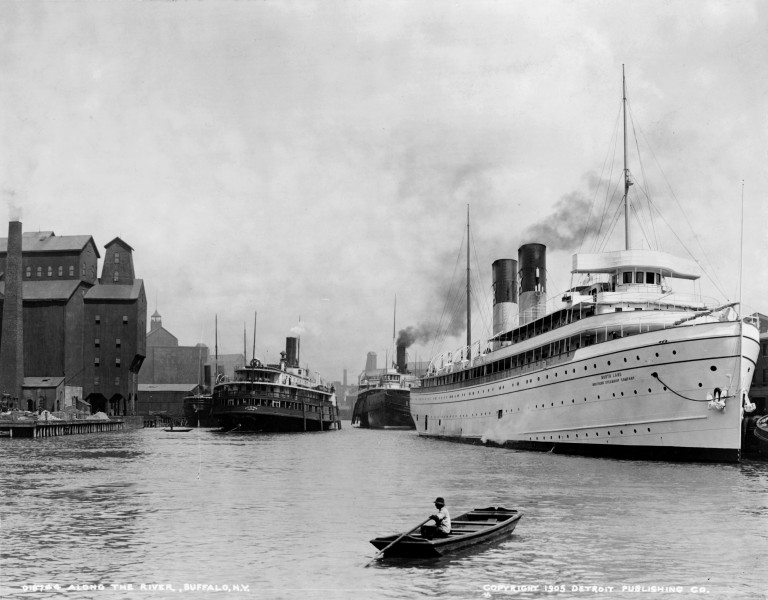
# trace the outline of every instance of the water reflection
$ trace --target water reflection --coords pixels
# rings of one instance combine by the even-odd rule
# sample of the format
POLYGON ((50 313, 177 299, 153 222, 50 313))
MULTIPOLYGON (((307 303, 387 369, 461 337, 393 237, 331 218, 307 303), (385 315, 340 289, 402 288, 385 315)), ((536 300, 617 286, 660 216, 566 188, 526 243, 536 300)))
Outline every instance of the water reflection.
MULTIPOLYGON (((758 558, 768 553, 768 534, 763 522, 768 511, 768 464, 755 462, 738 465, 693 465, 596 459, 443 443, 419 438, 415 433, 347 429, 337 432, 279 435, 216 434, 208 430, 173 436, 157 430, 35 440, 0 440, 4 463, 0 479, 3 540, 1 597, 39 579, 60 583, 187 584, 249 585, 250 597, 307 598, 481 597, 486 584, 542 585, 668 583, 684 585, 712 585, 722 593, 760 594, 763 584, 758 558), (498 506, 520 509, 525 515, 511 536, 446 557, 409 562, 391 558, 364 568, 377 551, 368 541, 376 536, 405 531, 431 514, 435 496, 445 496, 453 516, 471 508, 498 506)), ((195 597, 221 597, 198 590, 195 597)))

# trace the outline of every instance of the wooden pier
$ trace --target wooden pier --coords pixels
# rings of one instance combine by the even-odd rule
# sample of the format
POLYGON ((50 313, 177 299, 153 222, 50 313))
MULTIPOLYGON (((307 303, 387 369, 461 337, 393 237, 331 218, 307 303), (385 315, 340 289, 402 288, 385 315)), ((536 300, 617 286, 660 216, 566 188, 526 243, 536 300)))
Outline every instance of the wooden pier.
POLYGON ((0 432, 9 432, 9 438, 29 438, 52 437, 67 435, 75 435, 110 432, 122 432, 124 424, 122 420, 89 420, 85 419, 65 420, 44 420, 28 418, 18 418, 14 414, 14 418, 0 418, 0 432))

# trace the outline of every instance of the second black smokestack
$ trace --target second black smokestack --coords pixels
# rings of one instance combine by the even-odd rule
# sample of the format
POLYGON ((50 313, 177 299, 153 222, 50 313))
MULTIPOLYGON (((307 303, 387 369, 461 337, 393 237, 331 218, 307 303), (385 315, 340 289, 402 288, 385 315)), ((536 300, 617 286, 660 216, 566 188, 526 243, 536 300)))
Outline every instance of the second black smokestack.
POLYGON ((520 325, 533 321, 544 313, 546 302, 546 246, 538 243, 529 243, 521 246, 518 251, 520 292, 519 297, 519 305, 520 325))

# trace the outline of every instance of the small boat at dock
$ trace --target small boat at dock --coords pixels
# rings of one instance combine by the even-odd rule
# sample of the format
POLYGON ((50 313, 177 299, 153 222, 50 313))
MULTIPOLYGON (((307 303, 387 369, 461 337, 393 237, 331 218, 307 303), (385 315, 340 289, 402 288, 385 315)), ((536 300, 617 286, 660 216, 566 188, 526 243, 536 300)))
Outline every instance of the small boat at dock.
POLYGON ((755 425, 754 435, 757 439, 758 447, 758 452, 761 457, 768 458, 768 415, 767 415, 760 418, 755 425))
POLYGON ((490 508, 475 509, 460 515, 451 521, 452 528, 449 536, 445 538, 426 539, 417 532, 412 532, 393 544, 403 534, 398 534, 372 539, 371 543, 380 551, 386 549, 383 554, 384 558, 393 557, 424 558, 437 557, 470 546, 491 541, 512 533, 523 513, 501 507, 488 507, 490 508))

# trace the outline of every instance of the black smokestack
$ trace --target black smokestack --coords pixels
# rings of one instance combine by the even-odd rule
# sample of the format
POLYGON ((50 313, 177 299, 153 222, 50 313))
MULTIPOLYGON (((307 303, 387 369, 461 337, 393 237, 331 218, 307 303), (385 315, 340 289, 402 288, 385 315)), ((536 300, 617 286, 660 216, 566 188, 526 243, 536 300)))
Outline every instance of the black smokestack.
POLYGON ((525 324, 543 315, 546 303, 546 246, 538 243, 523 244, 518 250, 520 291, 519 298, 519 314, 520 324, 525 324))
POLYGON ((517 261, 513 259, 498 259, 492 263, 493 289, 494 298, 493 301, 494 305, 506 302, 517 303, 517 261))
POLYGON ((5 276, 5 294, 3 306, 2 338, 0 344, 0 393, 7 393, 13 398, 20 399, 24 376, 23 357, 23 317, 22 242, 22 223, 18 221, 10 221, 9 228, 5 276))
POLYGON ((396 362, 396 366, 398 373, 404 374, 407 370, 406 346, 399 343, 396 347, 396 356, 397 354, 396 362))
POLYGON ((523 244, 519 249, 518 253, 520 269, 520 293, 531 292, 546 292, 546 245, 535 243, 523 244))
POLYGON ((298 342, 297 338, 293 337, 286 337, 286 363, 288 367, 299 367, 298 342))
POLYGON ((493 299, 493 334, 495 335, 508 330, 512 327, 513 311, 518 299, 517 278, 517 261, 513 259, 498 259, 492 263, 493 299))

